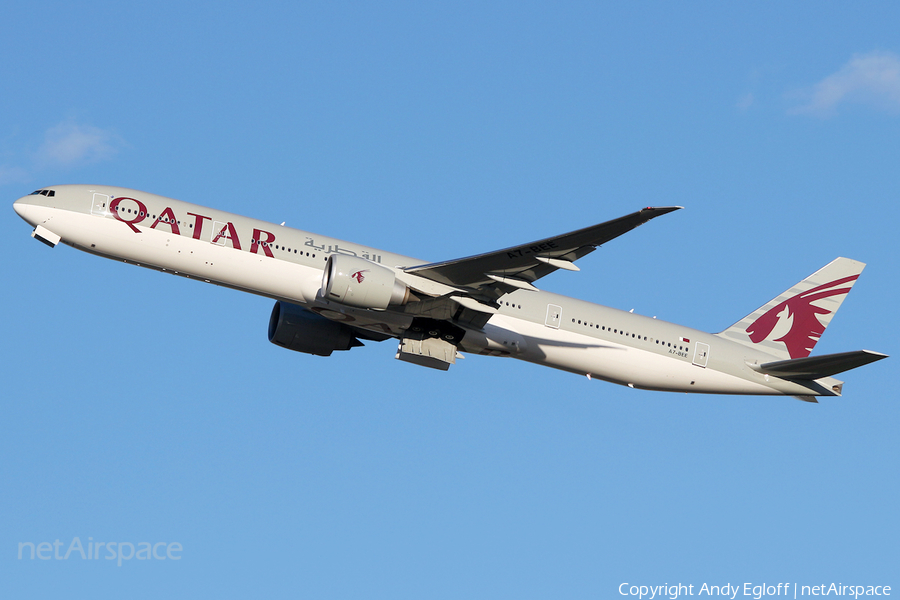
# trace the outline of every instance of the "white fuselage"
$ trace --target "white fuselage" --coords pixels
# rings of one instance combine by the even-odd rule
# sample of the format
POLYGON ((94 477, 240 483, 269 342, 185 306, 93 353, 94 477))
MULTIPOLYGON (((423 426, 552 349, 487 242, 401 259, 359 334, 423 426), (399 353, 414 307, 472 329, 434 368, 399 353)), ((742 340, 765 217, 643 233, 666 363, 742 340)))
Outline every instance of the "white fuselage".
MULTIPOLYGON (((17 214, 41 231, 50 231, 68 245, 91 253, 304 306, 328 318, 382 334, 401 338, 413 316, 401 310, 375 311, 344 306, 321 298, 322 273, 330 254, 345 254, 360 257, 396 271, 427 262, 347 242, 134 190, 101 186, 71 185, 53 187, 54 197, 28 195, 15 203, 17 214)), ((829 386, 803 384, 764 375, 749 367, 749 363, 772 360, 771 356, 705 332, 547 292, 519 290, 501 297, 499 310, 482 329, 468 328, 459 348, 465 352, 511 357, 637 388, 671 391, 737 394, 829 394, 829 386)))

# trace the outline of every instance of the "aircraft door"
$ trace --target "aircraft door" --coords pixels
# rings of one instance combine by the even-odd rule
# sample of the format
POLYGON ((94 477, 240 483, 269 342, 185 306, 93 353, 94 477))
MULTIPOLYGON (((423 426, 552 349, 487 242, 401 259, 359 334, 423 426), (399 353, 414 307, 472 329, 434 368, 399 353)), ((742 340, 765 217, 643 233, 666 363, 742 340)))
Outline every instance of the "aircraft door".
POLYGON ((706 368, 709 355, 709 350, 710 348, 708 344, 700 342, 696 342, 693 360, 694 365, 706 368))
POLYGON ((560 327, 562 309, 560 306, 549 304, 547 309, 547 313, 545 323, 546 326, 557 329, 560 327))
POLYGON ((91 209, 91 214, 93 215, 104 216, 108 214, 109 195, 94 193, 93 196, 93 201, 91 209))

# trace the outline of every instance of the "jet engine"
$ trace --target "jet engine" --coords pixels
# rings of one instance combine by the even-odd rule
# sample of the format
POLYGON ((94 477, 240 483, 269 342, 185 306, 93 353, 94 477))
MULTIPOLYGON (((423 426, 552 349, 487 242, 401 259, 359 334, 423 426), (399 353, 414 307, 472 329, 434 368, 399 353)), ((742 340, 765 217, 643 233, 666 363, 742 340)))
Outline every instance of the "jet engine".
POLYGON ((270 342, 290 350, 321 356, 330 356, 334 350, 344 351, 363 344, 357 339, 353 330, 345 324, 329 320, 298 305, 277 301, 273 309, 268 328, 268 338, 270 342))
POLYGON ((376 263, 357 257, 333 253, 329 258, 323 275, 322 294, 325 299, 358 308, 384 310, 390 305, 402 305, 407 303, 411 297, 409 287, 397 281, 393 271, 376 263))

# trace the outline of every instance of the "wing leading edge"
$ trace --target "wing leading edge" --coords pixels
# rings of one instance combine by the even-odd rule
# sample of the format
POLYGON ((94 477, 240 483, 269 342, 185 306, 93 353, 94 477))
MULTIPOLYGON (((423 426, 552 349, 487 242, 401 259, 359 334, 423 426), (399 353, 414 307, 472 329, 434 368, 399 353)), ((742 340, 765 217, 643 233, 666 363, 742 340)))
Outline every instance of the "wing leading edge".
POLYGON ((564 234, 492 252, 469 257, 405 268, 405 272, 426 278, 450 286, 474 289, 500 285, 514 288, 535 289, 530 284, 560 268, 568 270, 578 270, 573 262, 595 250, 599 246, 657 217, 682 208, 678 206, 668 207, 648 207, 623 217, 564 234))

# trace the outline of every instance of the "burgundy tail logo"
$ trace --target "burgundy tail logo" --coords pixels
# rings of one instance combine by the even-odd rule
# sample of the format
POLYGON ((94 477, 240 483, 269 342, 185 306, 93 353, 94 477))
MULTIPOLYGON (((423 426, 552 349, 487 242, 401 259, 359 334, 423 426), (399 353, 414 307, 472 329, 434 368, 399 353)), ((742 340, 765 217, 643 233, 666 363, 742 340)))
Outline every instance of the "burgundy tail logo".
POLYGON ((850 291, 850 287, 838 287, 856 280, 859 274, 843 278, 818 286, 794 296, 772 308, 752 323, 746 330, 752 342, 759 343, 769 338, 780 323, 779 332, 787 325, 790 329, 782 336, 773 340, 783 342, 792 358, 807 357, 825 329, 817 315, 827 315, 834 312, 812 304, 823 298, 846 294, 850 291))
POLYGON ((356 272, 351 275, 351 278, 356 279, 359 284, 360 282, 360 284, 364 281, 365 277, 364 278, 363 273, 368 272, 367 268, 366 270, 361 270, 356 272))

